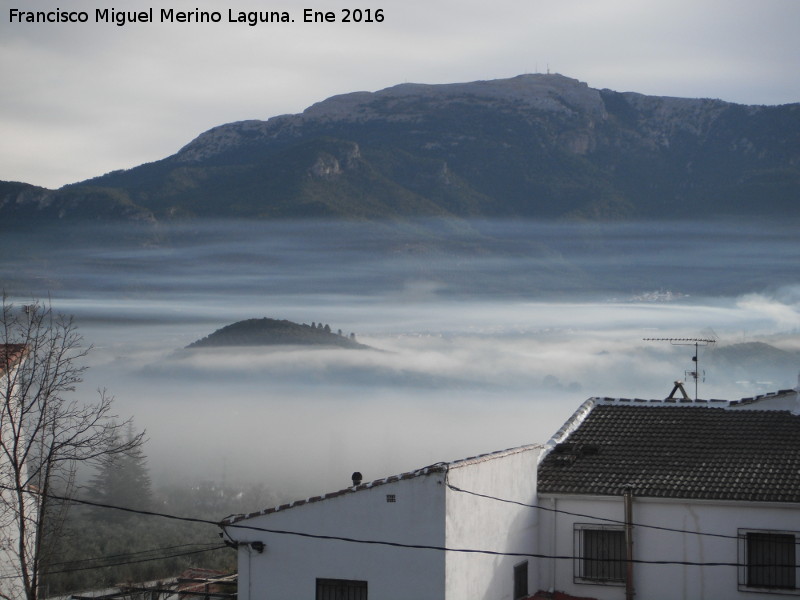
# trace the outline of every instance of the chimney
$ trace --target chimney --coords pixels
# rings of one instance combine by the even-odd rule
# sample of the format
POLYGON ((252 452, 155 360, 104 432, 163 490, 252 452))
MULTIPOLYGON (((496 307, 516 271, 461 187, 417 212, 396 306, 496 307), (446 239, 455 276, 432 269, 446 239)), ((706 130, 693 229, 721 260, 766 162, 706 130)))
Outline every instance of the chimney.
POLYGON ((362 480, 362 474, 357 471, 352 474, 352 483, 354 487, 360 485, 362 480))

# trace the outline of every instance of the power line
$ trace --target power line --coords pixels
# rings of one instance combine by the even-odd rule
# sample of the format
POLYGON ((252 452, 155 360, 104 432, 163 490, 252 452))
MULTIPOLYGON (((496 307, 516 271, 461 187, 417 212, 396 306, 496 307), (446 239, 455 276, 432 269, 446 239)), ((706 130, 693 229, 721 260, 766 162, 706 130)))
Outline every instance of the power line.
MULTIPOLYGON (((157 552, 161 552, 183 548, 203 546, 210 546, 215 545, 210 542, 197 542, 164 547, 154 548, 127 553, 105 556, 83 558, 74 560, 51 563, 49 567, 58 567, 67 565, 74 566, 80 566, 80 564, 95 561, 102 561, 125 558, 126 559, 141 555, 151 554, 157 552)), ((105 565, 97 565, 100 568, 105 565)))
MULTIPOLYGON (((553 555, 538 553, 510 552, 464 548, 455 548, 443 546, 420 544, 414 544, 338 536, 317 534, 287 530, 282 530, 235 524, 228 524, 223 526, 281 535, 289 535, 315 539, 392 547, 408 549, 419 549, 457 553, 477 554, 508 557, 521 557, 560 560, 567 560, 584 559, 584 557, 569 555, 553 555)), ((664 565, 699 566, 714 567, 719 566, 732 567, 743 567, 748 565, 743 563, 723 562, 706 562, 667 560, 626 559, 621 557, 620 562, 631 562, 637 564, 664 565)))
POLYGON ((47 571, 48 575, 75 572, 75 571, 92 570, 104 568, 137 564, 157 560, 161 560, 199 554, 218 550, 229 547, 225 544, 214 547, 203 549, 148 558, 130 561, 124 561, 102 565, 87 566, 71 568, 53 571, 47 571))
MULTIPOLYGON (((220 544, 207 548, 172 554, 166 554, 135 560, 124 560, 112 563, 96 565, 74 566, 85 562, 110 560, 114 558, 125 558, 139 554, 155 551, 159 549, 134 553, 127 555, 113 555, 109 557, 103 557, 55 563, 51 566, 63 566, 64 568, 56 570, 45 569, 45 575, 51 575, 69 573, 79 571, 92 570, 143 563, 158 560, 163 560, 171 558, 176 558, 215 551, 225 548, 229 548, 228 544, 220 544)), ((18 577, 18 575, 8 575, 4 576, 0 576, 0 579, 13 579, 18 577)), ((165 547, 164 550, 188 546, 188 544, 181 546, 165 547)))
MULTIPOLYGON (((574 512, 558 509, 501 498, 459 488, 446 481, 447 487, 454 491, 492 500, 550 512, 590 519, 622 525, 627 525, 625 521, 621 520, 574 512)), ((694 531, 640 523, 635 522, 630 524, 635 527, 654 529, 668 532, 688 534, 731 539, 742 539, 740 536, 736 535, 694 531)))
MULTIPOLYGON (((225 525, 221 522, 204 519, 185 517, 152 511, 146 511, 74 498, 70 498, 49 494, 49 497, 58 500, 91 506, 123 511, 146 516, 155 516, 169 519, 213 525, 224 529, 225 525)), ((446 485, 454 491, 464 493, 497 501, 540 510, 617 524, 624 525, 624 521, 605 517, 568 511, 496 497, 459 488, 450 484, 446 477, 446 485)), ((741 536, 709 532, 700 532, 683 529, 637 523, 633 523, 634 527, 647 528, 669 532, 722 538, 727 539, 742 539, 741 536)), ((795 543, 800 544, 800 539, 795 543)))
MULTIPOLYGON (((568 560, 583 559, 579 556, 567 555, 551 555, 540 553, 508 552, 467 548, 454 548, 443 546, 420 544, 415 544, 320 534, 267 528, 231 523, 218 522, 209 520, 134 509, 79 499, 63 497, 50 494, 49 497, 64 501, 145 515, 218 526, 224 531, 228 528, 249 530, 280 535, 296 536, 305 538, 401 548, 499 556, 536 558, 558 560, 568 560)), ((633 559, 629 562, 637 564, 699 566, 714 567, 718 566, 737 567, 746 567, 744 563, 633 559)), ((470 493, 490 499, 521 505, 532 508, 551 509, 462 490, 458 487, 455 491, 470 493)), ((652 526, 639 525, 643 527, 655 527, 662 530, 737 539, 742 538, 720 534, 712 534, 652 526)), ((619 523, 623 522, 612 519, 557 510, 570 515, 619 523)), ((186 553, 193 554, 198 552, 186 553)))
MULTIPOLYGON (((44 494, 36 490, 26 488, 22 491, 33 495, 44 496, 48 498, 65 502, 115 510, 146 516, 153 516, 176 520, 219 526, 220 522, 205 519, 190 517, 185 517, 152 511, 136 509, 70 497, 62 496, 50 493, 44 494)), ((0 485, 0 489, 16 491, 16 488, 7 486, 0 485)))

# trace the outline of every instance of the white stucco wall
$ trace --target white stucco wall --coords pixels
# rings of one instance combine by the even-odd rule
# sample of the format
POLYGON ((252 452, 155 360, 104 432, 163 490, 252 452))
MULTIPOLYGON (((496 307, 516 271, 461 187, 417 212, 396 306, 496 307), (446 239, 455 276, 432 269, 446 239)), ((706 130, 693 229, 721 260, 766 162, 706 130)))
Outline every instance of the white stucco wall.
MULTIPOLYGON (((9 462, 5 459, 0 457, 0 483, 3 487, 0 491, 2 498, 0 505, 0 595, 11 597, 24 597, 24 582, 20 573, 19 562, 19 543, 20 537, 18 525, 13 512, 8 508, 15 506, 16 501, 15 492, 11 489, 4 488, 16 486, 9 473, 9 462)), ((13 382, 16 369, 12 369, 10 374, 5 373, 0 375, 1 403, 9 402, 12 407, 16 406, 16 397, 15 390, 9 390, 10 382, 13 382)), ((13 434, 10 429, 10 424, 3 418, 1 433, 4 443, 11 446, 13 441, 13 434)), ((32 500, 30 510, 35 510, 32 500)))
POLYGON ((536 468, 540 448, 529 447, 450 464, 446 480, 444 471, 415 476, 245 519, 225 529, 230 537, 239 542, 239 599, 244 600, 306 600, 315 598, 316 578, 367 581, 369 598, 384 600, 512 600, 514 566, 528 559, 530 593, 536 592, 536 563, 532 558, 455 552, 432 549, 402 548, 259 531, 258 528, 447 548, 475 549, 529 554, 536 551, 538 510, 448 489, 446 483, 468 491, 535 505, 536 493, 536 468), (245 542, 262 541, 267 548, 260 554, 245 542), (386 502, 389 494, 394 495, 395 502, 386 502))
MULTIPOLYGON (((538 511, 534 509, 449 490, 447 498, 446 534, 448 547, 477 549, 501 552, 532 553, 536 551, 537 536, 536 532, 538 511)), ((533 558, 448 552, 446 568, 446 600, 513 600, 513 573, 515 565, 528 560, 529 590, 531 596, 537 589, 535 562, 533 558)), ((467 463, 449 471, 448 480, 453 486, 473 492, 529 504, 536 504, 536 470, 540 449, 532 449, 473 464, 467 463)))
POLYGON ((771 394, 759 397, 749 402, 741 402, 733 403, 729 406, 728 410, 786 410, 796 414, 800 414, 800 392, 796 391, 788 391, 783 393, 771 394))
MULTIPOLYGON (((732 538, 703 536, 638 527, 634 527, 634 558, 641 560, 711 563, 739 563, 737 536, 740 529, 755 529, 800 531, 800 505, 699 501, 689 502, 637 498, 633 506, 633 523, 677 529, 722 534, 732 538)), ((634 569, 635 597, 644 600, 737 600, 776 598, 775 594, 738 590, 739 574, 735 566, 710 566, 635 564, 634 569)), ((595 597, 599 600, 620 600, 625 598, 625 587, 574 583, 572 560, 543 560, 540 564, 540 581, 542 586, 581 596, 595 597)), ((574 523, 593 523, 592 519, 556 512, 542 511, 539 541, 541 553, 572 557, 574 523)), ((540 497, 539 503, 546 508, 624 521, 623 499, 562 497, 547 496, 540 497)), ((594 524, 609 524, 595 520, 594 524)))
MULTIPOLYGON (((401 548, 299 537, 228 527, 227 530, 234 539, 263 541, 267 546, 262 555, 247 546, 239 546, 240 600, 308 600, 315 598, 316 578, 325 578, 368 581, 369 597, 384 600, 443 600, 445 553, 440 551, 401 548)), ((432 473, 298 506, 240 522, 239 525, 344 537, 436 546, 445 545, 445 489, 443 473, 432 473), (387 494, 394 494, 396 502, 387 502, 387 494)))

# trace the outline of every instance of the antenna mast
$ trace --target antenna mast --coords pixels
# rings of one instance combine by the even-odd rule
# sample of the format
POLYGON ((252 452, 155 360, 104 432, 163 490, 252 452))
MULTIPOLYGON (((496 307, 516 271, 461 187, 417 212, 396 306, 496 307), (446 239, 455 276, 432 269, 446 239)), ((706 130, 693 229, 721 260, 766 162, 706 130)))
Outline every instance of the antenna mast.
POLYGON ((698 381, 701 376, 701 372, 699 368, 699 346, 707 346, 716 342, 714 339, 702 338, 643 338, 643 341, 668 341, 672 345, 695 346, 695 351, 692 360, 694 363, 694 370, 685 372, 685 374, 692 377, 695 383, 695 395, 694 399, 698 400, 698 381))

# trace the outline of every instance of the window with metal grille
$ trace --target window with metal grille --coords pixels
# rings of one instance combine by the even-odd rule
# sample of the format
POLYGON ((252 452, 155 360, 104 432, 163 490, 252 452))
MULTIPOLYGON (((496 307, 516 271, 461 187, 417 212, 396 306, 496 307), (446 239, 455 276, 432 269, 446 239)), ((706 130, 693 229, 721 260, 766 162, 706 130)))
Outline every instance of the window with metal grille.
POLYGON ((526 561, 514 566, 514 592, 513 597, 515 600, 527 597, 528 595, 528 562, 526 561))
POLYGON ((764 589, 765 588, 783 592, 790 591, 800 591, 797 587, 797 573, 800 567, 797 562, 797 551, 798 537, 794 532, 755 531, 739 530, 740 546, 740 562, 743 566, 740 570, 739 584, 741 589, 754 588, 764 589))
POLYGON ((366 581, 347 580, 337 579, 322 579, 318 578, 316 581, 316 600, 367 600, 367 595, 368 587, 366 581))
POLYGON ((574 572, 576 583, 599 583, 616 585, 625 583, 626 577, 626 554, 625 533, 622 528, 575 524, 575 554, 574 572))

